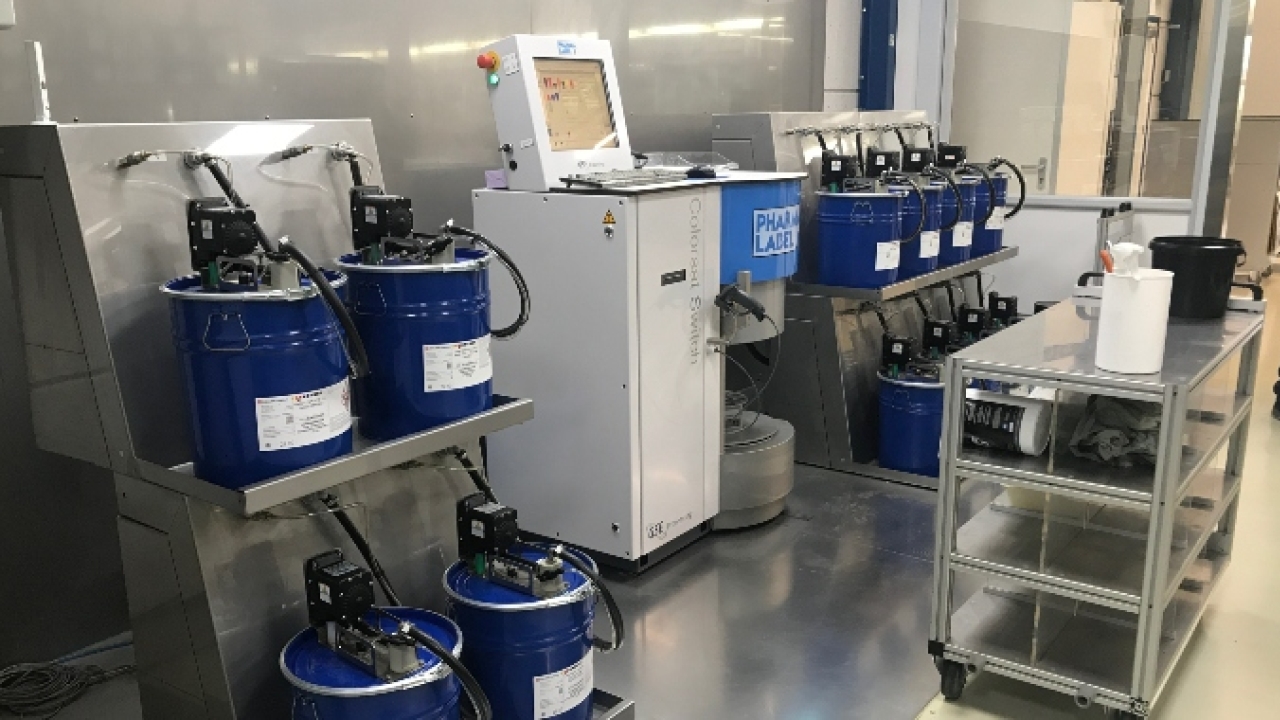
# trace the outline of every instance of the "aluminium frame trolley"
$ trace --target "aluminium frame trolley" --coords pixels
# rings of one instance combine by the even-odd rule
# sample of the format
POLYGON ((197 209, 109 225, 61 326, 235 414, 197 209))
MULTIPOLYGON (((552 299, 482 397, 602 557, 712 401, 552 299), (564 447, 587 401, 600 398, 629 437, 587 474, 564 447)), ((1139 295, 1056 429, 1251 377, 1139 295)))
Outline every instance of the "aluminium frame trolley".
POLYGON ((1231 557, 1265 302, 1233 299, 1224 319, 1212 321, 1171 320, 1163 372, 1144 376, 1113 375, 1094 367, 1099 287, 1080 287, 1075 297, 952 356, 944 372, 947 385, 930 650, 940 670, 944 697, 958 700, 970 675, 983 669, 1070 695, 1081 708, 1097 703, 1127 718, 1145 718, 1170 677, 1231 557), (976 386, 1037 397, 1051 404, 1049 448, 1039 458, 978 446, 963 440, 967 388, 976 386), (1137 430, 1125 436, 1136 452, 1123 455, 1122 465, 1100 461, 1118 413, 1137 430))

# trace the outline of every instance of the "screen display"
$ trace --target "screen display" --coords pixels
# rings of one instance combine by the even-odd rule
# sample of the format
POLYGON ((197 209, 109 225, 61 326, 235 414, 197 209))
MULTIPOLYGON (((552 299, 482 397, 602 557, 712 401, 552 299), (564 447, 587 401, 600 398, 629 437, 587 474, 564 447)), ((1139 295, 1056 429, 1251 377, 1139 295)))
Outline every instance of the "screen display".
POLYGON ((535 58, 534 62, 552 149, 558 151, 587 150, 605 148, 616 148, 620 146, 614 123, 605 81, 603 62, 599 60, 575 59, 535 58))

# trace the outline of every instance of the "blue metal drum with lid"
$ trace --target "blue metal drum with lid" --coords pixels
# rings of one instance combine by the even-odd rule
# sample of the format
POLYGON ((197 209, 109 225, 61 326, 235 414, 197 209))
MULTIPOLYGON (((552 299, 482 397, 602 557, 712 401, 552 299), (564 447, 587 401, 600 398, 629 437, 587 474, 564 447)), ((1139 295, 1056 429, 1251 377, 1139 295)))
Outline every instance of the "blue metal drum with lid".
POLYGON ((906 233, 920 226, 921 214, 924 213, 924 223, 918 241, 903 245, 898 280, 905 280, 935 271, 938 267, 943 219, 942 210, 942 195, 951 192, 943 186, 930 185, 920 188, 924 201, 923 208, 918 197, 913 193, 908 193, 904 199, 901 226, 906 233))
POLYGON ((909 375, 893 378, 880 374, 879 379, 879 465, 888 469, 931 477, 938 477, 940 469, 940 448, 943 414, 944 386, 938 379, 909 375))
MULTIPOLYGON (((959 191, 960 220, 953 229, 942 231, 939 264, 942 268, 968 261, 972 255, 972 249, 976 208, 976 197, 980 181, 969 178, 956 178, 955 183, 959 191)), ((943 194, 942 208, 944 220, 955 217, 957 201, 955 193, 948 191, 943 194)))
MULTIPOLYGON (((198 275, 173 279, 161 288, 169 298, 172 338, 178 354, 193 433, 194 476, 234 490, 351 452, 352 440, 348 361, 341 330, 317 289, 305 278, 296 290, 268 290, 225 283, 221 289, 205 290, 198 275)), ((339 273, 325 273, 331 284, 338 289, 347 281, 339 273)))
POLYGON ((818 283, 826 285, 855 288, 880 288, 894 283, 898 278, 900 255, 899 241, 902 236, 902 211, 905 193, 837 193, 819 192, 818 217, 818 283))
MULTIPOLYGON (((588 578, 566 563, 565 569, 566 591, 558 597, 539 599, 491 582, 473 573, 467 565, 458 561, 445 574, 445 588, 449 598, 450 613, 468 639, 462 657, 464 665, 474 675, 491 702, 495 717, 504 720, 532 720, 551 717, 557 720, 590 720, 593 711, 591 697, 594 688, 592 630, 597 595, 588 578)), ((519 554, 533 561, 545 556, 535 548, 525 548, 519 554)), ((594 562, 581 553, 576 553, 594 569, 594 562)))
MULTIPOLYGON (((439 659, 420 646, 416 652, 424 665, 418 672, 395 682, 387 683, 354 666, 320 643, 315 628, 308 628, 293 638, 282 651, 279 662, 281 671, 293 688, 291 720, 458 720, 461 686, 455 674, 439 659)), ((463 649, 463 636, 457 625, 445 617, 429 611, 410 608, 387 608, 388 612, 411 623, 457 655, 463 649)), ((395 619, 372 611, 365 620, 387 632, 395 631, 397 624, 395 619)))
POLYGON ((990 193, 985 182, 979 181, 975 198, 975 206, 976 220, 980 220, 988 209, 992 209, 991 217, 984 223, 979 223, 975 226, 972 250, 972 257, 978 257, 994 253, 1003 248, 1004 223, 1009 183, 1009 176, 993 174, 990 179, 996 191, 994 209, 990 204, 990 193))
POLYGON ((384 441, 423 431, 491 409, 493 395, 490 323, 489 252, 460 248, 455 251, 455 262, 438 264, 410 263, 390 259, 381 264, 364 264, 357 253, 341 257, 337 264, 349 278, 346 301, 369 356, 370 374, 357 385, 357 403, 361 435, 376 441, 384 441))

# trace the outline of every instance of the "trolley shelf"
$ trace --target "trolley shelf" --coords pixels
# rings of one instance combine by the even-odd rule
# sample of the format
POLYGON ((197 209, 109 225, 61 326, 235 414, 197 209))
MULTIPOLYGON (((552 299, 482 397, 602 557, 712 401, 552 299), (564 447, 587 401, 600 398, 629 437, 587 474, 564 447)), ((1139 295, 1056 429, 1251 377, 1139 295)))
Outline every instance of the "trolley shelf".
MULTIPOLYGON (((1141 601, 1150 514, 1119 506, 1092 506, 1079 517, 1054 516, 1052 501, 1046 513, 1014 505, 1007 491, 959 528, 952 561, 965 566, 971 557, 987 567, 993 564, 1030 573, 1041 587, 1059 582, 1064 591, 1089 593, 1116 601, 1108 605, 1138 612, 1141 601)), ((1177 589, 1179 581, 1204 549, 1210 535, 1239 491, 1239 479, 1220 469, 1207 472, 1189 487, 1195 500, 1180 508, 1175 516, 1169 562, 1171 586, 1163 597, 1168 597, 1177 589)))
POLYGON ((289 474, 272 478, 239 490, 228 489, 193 477, 190 462, 170 469, 139 461, 143 479, 191 497, 217 505, 247 517, 285 503, 303 498, 375 472, 396 466, 451 447, 473 441, 480 437, 530 420, 533 416, 533 401, 494 395, 493 409, 427 431, 380 443, 374 443, 361 437, 357 425, 354 429, 354 444, 352 453, 289 474))
MULTIPOLYGON (((1155 471, 1150 466, 1115 467, 1076 457, 1065 442, 1056 443, 1056 451, 1037 457, 965 446, 957 459, 957 471, 963 476, 1008 476, 1048 486, 1063 486, 1133 504, 1151 505, 1155 471)), ((1185 437, 1178 479, 1179 485, 1178 500, 1182 499, 1195 477, 1216 455, 1252 410, 1252 397, 1239 396, 1232 399, 1232 409, 1225 419, 1217 415, 1204 414, 1185 420, 1185 437)), ((1082 416, 1082 408, 1062 404, 1059 425, 1072 429, 1082 416)))
MULTIPOLYGON (((954 700, 963 692, 968 668, 975 666, 1122 711, 1126 717, 1146 717, 1176 665, 1230 559, 1241 493, 1248 420, 1252 411, 1265 302, 1233 302, 1221 321, 1170 321, 1163 372, 1146 376, 1119 376, 1095 368, 1096 298, 1078 296, 949 357, 944 374, 946 397, 942 443, 933 621, 930 651, 939 657, 943 694, 954 700), (966 446, 964 436, 966 388, 976 381, 1019 393, 1034 388, 1051 403, 1049 449, 1038 457, 966 446), (1073 455, 1070 445, 1078 426, 1091 410, 1095 421, 1146 428, 1149 457, 1122 468, 1073 455)), ((1122 429, 1109 443, 1132 437, 1122 429)))
POLYGON ((793 282, 789 285, 789 293, 828 297, 834 297, 865 301, 887 301, 973 273, 983 268, 1017 257, 1019 248, 1007 247, 996 252, 955 265, 942 268, 934 272, 919 276, 877 289, 862 289, 793 282))

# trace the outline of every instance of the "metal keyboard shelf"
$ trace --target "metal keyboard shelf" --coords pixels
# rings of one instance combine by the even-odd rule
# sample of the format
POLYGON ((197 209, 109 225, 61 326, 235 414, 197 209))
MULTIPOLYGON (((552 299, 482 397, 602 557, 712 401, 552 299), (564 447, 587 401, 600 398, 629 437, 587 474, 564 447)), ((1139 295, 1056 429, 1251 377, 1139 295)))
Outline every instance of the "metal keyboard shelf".
POLYGON ((1144 718, 1164 688, 1230 559, 1265 304, 1235 302, 1223 321, 1171 322, 1164 373, 1138 377, 1117 376, 1092 367, 1097 318, 1092 299, 1077 297, 959 352, 948 360, 937 534, 937 563, 930 651, 943 660, 944 691, 977 667, 1072 695, 1083 705, 1093 702, 1144 718), (1040 458, 965 446, 963 436, 965 389, 973 380, 997 380, 1011 385, 1052 389, 1051 448, 1040 458), (1075 456, 1069 447, 1072 434, 1096 395, 1146 402, 1152 418, 1159 414, 1153 463, 1118 467, 1075 456))
POLYGON ((972 259, 963 263, 942 268, 934 272, 919 276, 877 289, 864 289, 791 282, 787 291, 793 294, 798 294, 866 301, 886 301, 906 296, 914 292, 970 274, 987 267, 1017 257, 1019 248, 1008 247, 991 254, 972 259))

